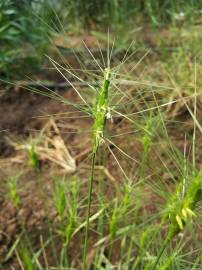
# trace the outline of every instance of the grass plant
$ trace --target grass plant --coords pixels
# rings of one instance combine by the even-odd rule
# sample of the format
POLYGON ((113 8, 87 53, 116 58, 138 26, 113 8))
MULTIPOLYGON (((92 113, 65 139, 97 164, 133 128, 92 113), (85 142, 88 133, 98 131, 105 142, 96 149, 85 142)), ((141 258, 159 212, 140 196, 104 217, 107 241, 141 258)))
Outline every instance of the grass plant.
POLYGON ((92 191, 93 187, 94 175, 95 163, 98 149, 102 142, 104 138, 105 125, 106 123, 107 116, 109 112, 109 97, 110 75, 110 69, 109 67, 105 70, 103 84, 100 92, 98 96, 93 114, 94 118, 93 133, 93 149, 91 167, 91 171, 89 188, 88 197, 88 203, 87 218, 86 229, 84 247, 83 264, 83 269, 86 269, 87 265, 86 266, 87 247, 88 243, 89 225, 89 221, 91 213, 92 191))
POLYGON ((186 224, 190 222, 192 219, 196 217, 195 210, 197 204, 202 198, 202 175, 201 170, 187 185, 181 181, 177 188, 175 193, 171 196, 169 204, 167 209, 166 217, 169 218, 170 222, 166 239, 162 246, 152 270, 156 269, 163 252, 169 243, 178 234, 183 231, 186 224))
MULTIPOLYGON (((87 83, 87 87, 92 90, 96 98, 89 99, 91 103, 86 102, 87 95, 84 99, 84 92, 72 85, 82 103, 78 105, 64 99, 60 96, 51 93, 47 95, 74 107, 77 111, 84 112, 93 119, 92 134, 92 154, 89 187, 87 197, 87 217, 82 226, 85 230, 85 239, 82 252, 83 254, 82 269, 88 269, 87 257, 89 246, 89 232, 91 219, 99 213, 98 225, 98 231, 102 236, 95 245, 97 255, 93 264, 95 269, 101 269, 102 265, 123 269, 158 269, 172 269, 173 265, 178 269, 177 262, 179 254, 163 256, 165 250, 179 233, 184 230, 184 226, 194 217, 196 204, 199 200, 201 180, 200 174, 191 178, 186 184, 181 182, 174 195, 168 196, 160 181, 162 173, 157 160, 150 162, 149 155, 153 150, 153 145, 159 145, 156 154, 167 171, 171 179, 181 178, 184 172, 187 180, 186 170, 191 168, 187 160, 174 145, 169 136, 164 107, 168 104, 162 99, 159 106, 156 96, 159 90, 159 85, 152 84, 152 90, 147 82, 143 82, 142 86, 149 90, 150 100, 152 95, 153 100, 147 101, 148 95, 142 96, 142 87, 136 94, 121 90, 125 85, 136 86, 137 82, 127 78, 121 79, 120 65, 113 69, 108 68, 103 71, 102 85, 98 89, 87 83), (107 209, 103 194, 99 194, 99 201, 103 212, 99 212, 99 205, 94 216, 91 212, 93 189, 95 181, 96 163, 98 156, 98 152, 102 144, 106 145, 112 157, 117 165, 124 180, 124 189, 118 188, 120 193, 110 204, 110 211, 107 209), (119 117, 131 124, 134 132, 134 127, 140 129, 142 147, 143 151, 139 162, 126 152, 127 147, 123 148, 111 140, 106 129, 107 120, 112 114, 112 118, 119 117), (153 192, 163 200, 168 199, 168 205, 162 204, 163 212, 163 221, 159 226, 158 221, 162 213, 153 210, 150 218, 147 208, 153 192), (156 257, 154 256, 160 245, 152 243, 159 240, 158 232, 164 230, 167 225, 165 221, 169 222, 168 229, 168 235, 156 257), (120 249, 119 262, 113 264, 113 250, 117 244, 120 249), (168 159, 175 163, 174 169, 165 164, 163 155, 165 151, 165 144, 168 149, 166 153, 168 159), (131 114, 131 107, 138 107, 143 101, 143 109, 131 114), (134 163, 140 166, 141 175, 133 170, 134 163), (153 176, 147 175, 150 170, 155 170, 155 185, 152 181, 153 176), (133 237, 129 242, 129 250, 127 243, 133 232, 139 236, 139 241, 133 237), (108 224, 109 234, 105 234, 105 224, 108 224), (112 151, 108 144, 114 147, 118 152, 112 151), (116 88, 115 92, 111 91, 111 87, 116 88), (118 74, 118 80, 112 77, 118 74), (151 182, 148 185, 147 177, 151 182), (162 127, 159 133, 158 127, 162 127), (107 248, 101 249, 102 245, 107 248)), ((65 185, 58 186, 58 193, 56 201, 56 206, 60 219, 66 225, 60 229, 63 235, 63 248, 61 254, 60 267, 68 266, 72 263, 67 258, 69 243, 79 227, 77 223, 78 217, 78 203, 72 199, 72 204, 67 202, 67 198, 65 185)), ((55 69, 68 81, 66 73, 82 81, 80 77, 50 58, 55 69)), ((89 53, 100 69, 99 63, 89 51, 89 53)), ((118 134, 117 139, 122 136, 118 134)))
MULTIPOLYGON (((48 192, 44 192, 44 204, 47 204, 47 219, 53 207, 56 214, 55 221, 50 218, 44 240, 37 245, 31 239, 29 245, 20 239, 14 248, 19 266, 23 269, 37 270, 52 269, 89 269, 98 270, 102 269, 131 270, 198 270, 201 266, 201 251, 199 235, 200 210, 202 174, 197 158, 201 158, 199 152, 201 125, 196 109, 199 95, 196 85, 196 64, 193 78, 192 53, 186 55, 186 50, 177 51, 171 55, 164 52, 159 56, 143 52, 143 56, 134 59, 133 45, 124 51, 120 50, 121 62, 117 53, 113 58, 113 50, 107 49, 107 66, 101 49, 97 60, 92 51, 85 45, 88 56, 75 55, 76 68, 72 67, 59 52, 59 62, 49 57, 53 67, 74 90, 73 100, 66 99, 56 91, 45 89, 46 91, 30 88, 29 90, 56 100, 71 108, 69 113, 54 116, 59 123, 58 128, 53 133, 58 135, 61 126, 67 129, 68 141, 74 136, 79 138, 72 155, 73 170, 62 171, 65 167, 51 169, 51 162, 58 165, 63 162, 65 152, 69 160, 70 155, 61 136, 62 142, 49 143, 51 155, 46 152, 46 159, 50 163, 41 166, 50 166, 50 179, 55 174, 61 174, 55 180, 51 200, 48 192), (80 154, 85 146, 85 136, 92 142, 91 154, 85 149, 84 160, 76 164, 75 160, 80 154), (71 128, 65 126, 65 119, 71 119, 71 128), (81 121, 84 126, 90 126, 90 132, 79 126, 81 121), (55 153, 59 148, 60 154, 55 162, 55 153), (185 115, 189 125, 185 122, 181 115, 185 115), (76 79, 83 85, 76 84, 76 79), (47 258, 46 252, 53 259, 47 258), (90 166, 87 160, 91 157, 90 166), (51 208, 48 204, 52 200, 51 208)), ((158 27, 169 19, 174 25, 183 23, 183 18, 179 19, 180 6, 171 5, 172 1, 164 4, 165 13, 161 15, 162 2, 149 0, 134 7, 142 12, 154 26, 158 27)), ((108 12, 114 16, 113 20, 119 23, 129 11, 133 12, 133 2, 128 1, 122 6, 118 0, 103 4, 102 11, 109 4, 108 12)), ((83 21, 89 26, 96 19, 91 16, 91 1, 73 2, 71 6, 72 14, 80 14, 85 9, 83 21)), ((35 175, 40 179, 44 177, 44 170, 39 171, 39 157, 36 150, 37 143, 33 140, 22 149, 27 151, 31 165, 39 172, 35 175)), ((9 194, 15 205, 19 206, 21 200, 19 196, 17 180, 15 177, 9 184, 9 194)), ((187 4, 182 8, 186 16, 192 16, 190 10, 196 9, 197 4, 191 7, 187 4)), ((57 21, 52 21, 52 27, 58 28, 57 21)), ((55 5, 62 11, 63 2, 55 5)), ((50 11, 53 17, 54 11, 47 9, 46 17, 50 11)), ((96 15, 98 21, 104 17, 96 15)))
POLYGON ((18 184, 20 177, 20 175, 16 175, 18 176, 13 176, 8 179, 8 186, 10 197, 10 198, 14 204, 17 208, 20 206, 21 200, 19 193, 19 189, 18 184))

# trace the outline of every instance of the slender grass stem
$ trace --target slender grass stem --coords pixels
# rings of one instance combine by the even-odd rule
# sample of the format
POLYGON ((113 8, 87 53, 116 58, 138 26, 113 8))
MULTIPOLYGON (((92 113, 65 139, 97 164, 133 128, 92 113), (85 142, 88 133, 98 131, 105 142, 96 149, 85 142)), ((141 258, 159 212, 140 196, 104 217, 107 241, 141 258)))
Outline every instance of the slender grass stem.
POLYGON ((160 250, 157 257, 155 262, 151 270, 156 270, 157 266, 164 251, 171 239, 170 237, 167 237, 160 250))
POLYGON ((97 98, 97 102, 95 108, 94 115, 93 136, 93 154, 91 164, 90 182, 89 186, 88 197, 88 206, 86 224, 86 228, 84 245, 83 262, 83 270, 86 270, 87 263, 86 261, 88 244, 89 226, 90 215, 91 209, 92 195, 94 176, 95 162, 97 154, 98 149, 103 140, 104 131, 107 117, 108 110, 109 100, 108 101, 109 96, 110 74, 110 70, 109 68, 105 70, 103 84, 101 89, 100 94, 97 98))
POLYGON ((86 224, 85 239, 84 244, 83 261, 83 270, 86 270, 87 263, 86 259, 87 255, 88 242, 89 228, 89 224, 91 208, 92 196, 93 185, 94 175, 95 163, 97 152, 97 150, 96 149, 93 153, 91 164, 90 182, 88 193, 88 204, 87 215, 86 224))

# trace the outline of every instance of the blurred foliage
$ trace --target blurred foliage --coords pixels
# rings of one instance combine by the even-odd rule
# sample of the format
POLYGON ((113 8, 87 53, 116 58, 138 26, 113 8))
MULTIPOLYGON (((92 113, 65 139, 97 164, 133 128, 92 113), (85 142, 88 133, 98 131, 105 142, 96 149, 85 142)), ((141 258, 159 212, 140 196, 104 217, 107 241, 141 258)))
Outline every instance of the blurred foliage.
POLYGON ((107 0, 105 1, 95 0, 22 0, 0 0, 0 77, 7 78, 19 78, 25 75, 25 70, 27 75, 33 71, 33 68, 37 68, 43 58, 42 56, 47 52, 49 41, 48 37, 56 32, 64 33, 66 31, 79 29, 79 31, 84 29, 91 30, 101 30, 105 32, 108 28, 112 31, 122 28, 126 33, 125 37, 130 35, 130 30, 146 24, 155 28, 164 27, 170 24, 175 26, 190 25, 196 22, 199 24, 202 17, 202 1, 194 0, 124 0, 107 0))
POLYGON ((83 25, 88 26, 93 24, 104 25, 111 27, 115 26, 118 24, 122 24, 142 22, 142 18, 146 22, 150 23, 156 27, 161 26, 165 26, 166 24, 171 22, 175 24, 181 23, 185 20, 191 22, 197 15, 201 16, 202 6, 202 2, 197 0, 126 0, 125 1, 119 0, 108 0, 104 1, 96 0, 80 0, 76 1, 72 0, 62 0, 58 1, 52 0, 45 0, 46 3, 54 2, 57 5, 62 5, 69 10, 69 14, 74 21, 81 20, 83 25))
POLYGON ((39 64, 42 55, 44 51, 47 47, 47 35, 48 33, 47 28, 33 12, 31 2, 27 1, 26 2, 20 1, 16 3, 16 1, 8 0, 0 0, 0 41, 1 39, 0 48, 0 76, 4 78, 15 78, 19 77, 30 70, 30 71, 39 64))

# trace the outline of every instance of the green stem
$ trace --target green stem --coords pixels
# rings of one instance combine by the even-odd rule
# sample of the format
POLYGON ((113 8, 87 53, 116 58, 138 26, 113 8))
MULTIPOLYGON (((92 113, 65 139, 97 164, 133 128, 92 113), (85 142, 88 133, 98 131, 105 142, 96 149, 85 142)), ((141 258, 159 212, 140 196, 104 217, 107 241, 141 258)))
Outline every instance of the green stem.
POLYGON ((88 194, 88 207, 87 214, 86 225, 85 238, 84 245, 83 262, 83 270, 84 270, 88 269, 86 268, 87 264, 86 260, 87 254, 88 243, 89 229, 89 223, 91 211, 92 193, 93 186, 94 174, 95 162, 97 151, 96 149, 94 152, 93 150, 93 154, 91 163, 91 167, 90 182, 88 194))
POLYGON ((152 266, 152 270, 156 270, 157 266, 162 255, 164 251, 171 239, 170 237, 167 237, 160 250, 157 257, 153 267, 152 266))

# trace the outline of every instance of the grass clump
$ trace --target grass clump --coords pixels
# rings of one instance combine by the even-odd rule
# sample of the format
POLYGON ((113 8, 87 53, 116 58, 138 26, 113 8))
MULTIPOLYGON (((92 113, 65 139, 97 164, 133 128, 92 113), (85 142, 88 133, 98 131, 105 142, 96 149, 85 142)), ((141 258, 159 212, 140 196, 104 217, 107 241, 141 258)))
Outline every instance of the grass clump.
POLYGON ((29 161, 30 165, 37 171, 39 171, 40 165, 40 163, 38 155, 36 151, 36 146, 34 142, 30 143, 32 144, 27 145, 27 149, 29 161))
POLYGON ((8 186, 10 198, 11 200, 17 208, 19 207, 21 203, 21 199, 19 193, 19 186, 18 188, 19 177, 21 176, 17 175, 19 176, 14 176, 9 178, 8 181, 8 186))

